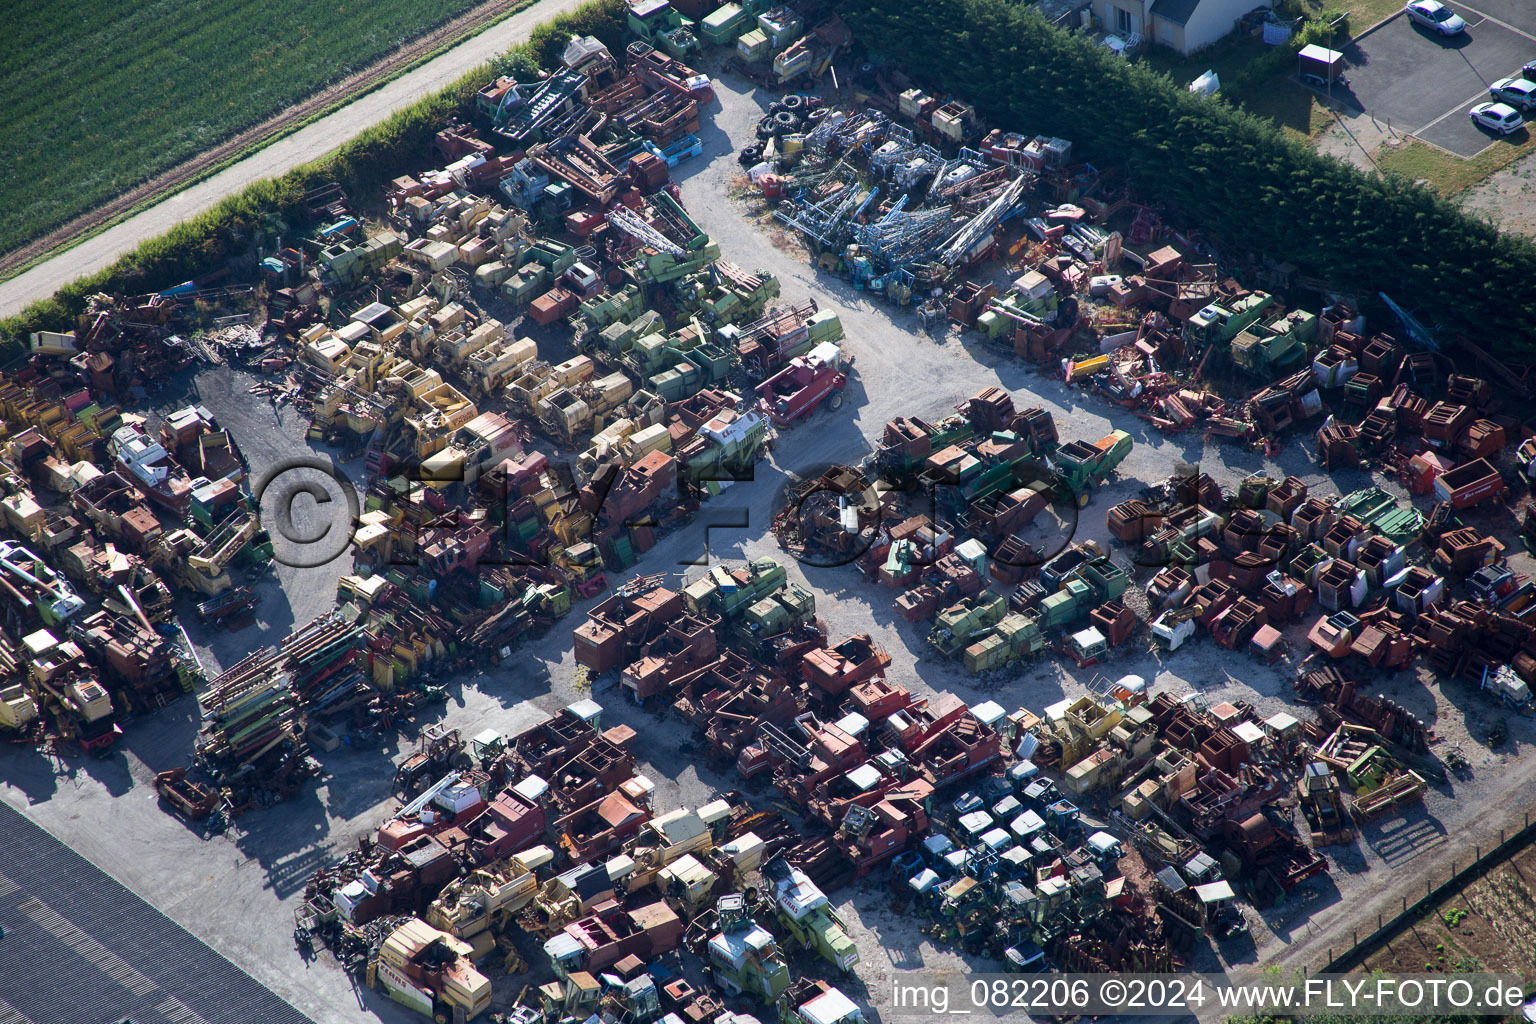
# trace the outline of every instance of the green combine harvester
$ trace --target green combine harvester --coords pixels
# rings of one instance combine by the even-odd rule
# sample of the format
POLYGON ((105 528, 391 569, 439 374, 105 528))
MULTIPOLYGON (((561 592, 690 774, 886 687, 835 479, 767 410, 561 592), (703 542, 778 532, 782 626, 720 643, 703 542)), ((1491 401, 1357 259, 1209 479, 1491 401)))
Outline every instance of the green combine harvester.
POLYGON ((1086 507, 1090 500, 1092 488, 1102 484, 1131 451, 1134 441, 1126 431, 1117 430, 1093 444, 1083 441, 1074 441, 1061 445, 1054 454, 1060 484, 1069 491, 1080 507, 1086 507))
POLYGON ((1002 596, 983 593, 963 599, 938 614, 929 641, 946 657, 954 656, 987 630, 1001 622, 1007 612, 1007 604, 1002 596))

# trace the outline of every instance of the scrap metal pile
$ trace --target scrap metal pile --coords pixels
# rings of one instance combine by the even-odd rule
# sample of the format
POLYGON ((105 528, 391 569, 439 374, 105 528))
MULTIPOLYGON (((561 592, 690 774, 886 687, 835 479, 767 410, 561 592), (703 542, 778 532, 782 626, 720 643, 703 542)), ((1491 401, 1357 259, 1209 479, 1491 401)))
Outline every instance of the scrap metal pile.
POLYGON ((1051 966, 1067 971, 1177 970, 1206 933, 1222 939, 1247 927, 1236 903, 1240 892, 1268 905, 1328 866, 1301 841, 1286 817, 1267 809, 1294 768, 1295 745, 1257 722, 1251 709, 1158 695, 1148 703, 1143 683, 1128 679, 1098 687, 1099 695, 1060 702, 1040 717, 1022 710, 1007 717, 1007 748, 1019 751, 1007 768, 943 802, 928 836, 893 861, 892 875, 931 938, 1002 959, 1014 970, 1037 972, 1051 966), (1105 828, 1087 824, 1078 805, 1102 799, 1110 806, 1105 828))
POLYGON ((354 602, 296 629, 277 646, 255 652, 215 678, 199 696, 203 723, 190 766, 159 775, 156 786, 171 809, 194 821, 218 810, 224 819, 291 797, 305 780, 318 774, 321 768, 310 756, 311 743, 328 752, 337 748, 341 731, 386 728, 426 700, 442 700, 446 693, 426 676, 416 675, 408 685, 395 677, 412 675, 403 669, 431 654, 442 657, 443 647, 415 646, 403 631, 408 623, 439 636, 451 635, 451 625, 381 578, 375 587, 356 577, 347 577, 355 586, 364 587, 371 603, 364 614, 354 602))
POLYGON ((204 707, 228 733, 203 737, 191 773, 162 785, 172 808, 203 807, 197 786, 239 808, 288 792, 313 727, 378 727, 436 695, 435 675, 503 657, 608 584, 604 568, 624 569, 658 541, 658 534, 752 466, 775 436, 825 407, 838 408, 848 373, 838 315, 815 304, 776 308, 777 280, 729 263, 682 206, 667 169, 698 152, 698 103, 712 98, 711 83, 666 52, 689 39, 663 3, 643 13, 624 67, 594 38, 573 38, 558 70, 530 84, 502 78, 478 97, 478 124, 450 123, 432 143, 440 169, 392 181, 385 227, 366 222, 338 185, 320 187, 304 197, 305 233, 259 262, 260 284, 216 289, 209 280, 134 299, 97 298, 73 332, 34 335, 30 365, 0 385, 0 407, 11 430, 4 461, 7 523, 21 540, 5 562, 12 602, 6 651, 16 670, 6 684, 0 728, 34 739, 42 718, 56 735, 102 750, 118 732, 113 714, 155 706, 197 680, 167 639, 171 591, 192 593, 204 620, 239 628, 255 600, 236 569, 258 573, 272 553, 234 440, 201 405, 170 414, 158 429, 125 404, 192 360, 241 362, 265 374, 253 390, 311 415, 310 437, 362 458, 367 488, 352 536, 355 570, 339 581, 336 619, 348 632, 346 686, 312 691, 293 680, 273 689, 292 716, 243 720, 241 696, 293 666, 244 663, 219 678, 204 707), (281 719, 285 745, 274 762, 266 728, 281 719), (76 597, 64 574, 102 598, 76 597))
MULTIPOLYGON (((1040 925, 1041 876, 1019 871, 1018 844, 1064 811, 1052 801, 1104 792, 1114 813, 1063 877, 1092 878, 1123 839, 1134 842, 1154 878, 1134 899, 1177 936, 1242 929, 1229 879, 1244 878, 1259 901, 1267 903, 1327 866, 1315 848, 1354 841, 1356 825, 1417 799, 1446 772, 1427 751, 1434 735, 1424 722, 1390 700, 1364 691, 1373 674, 1407 668, 1420 654, 1441 677, 1461 676, 1515 709, 1530 710, 1536 632, 1527 621, 1534 584, 1505 566, 1499 541, 1457 520, 1456 478, 1438 480, 1440 502, 1427 514, 1373 486, 1334 497, 1313 494, 1302 480, 1249 476, 1230 494, 1194 466, 1108 510, 1105 526, 1131 557, 1127 567, 1093 540, 1065 546, 1093 484, 1108 475, 1130 438, 1061 444, 1047 413, 1015 410, 1008 393, 989 387, 939 424, 907 417, 888 423, 879 453, 862 468, 838 467, 794 487, 774 526, 781 545, 809 564, 855 565, 867 578, 898 590, 895 607, 909 622, 934 616, 930 643, 980 673, 1053 645, 1081 667, 1112 656, 1146 617, 1157 645, 1178 650, 1202 627, 1219 645, 1274 663, 1296 642, 1313 651, 1301 664, 1296 689, 1319 710, 1312 722, 1161 692, 1149 701, 1140 677, 1095 678, 1090 697, 1049 708, 1042 719, 1009 715, 1001 751, 1020 750, 1023 779, 1045 769, 1052 781, 1029 801, 1014 774, 970 786, 947 818, 924 790, 922 830, 943 834, 902 855, 895 873, 908 880, 933 935, 1021 963, 1035 963, 1045 950, 1062 969, 1129 969, 1166 963, 1155 940, 1148 955, 1107 961, 1040 925), (1310 824, 1310 846, 1291 830, 1284 805, 1294 797, 1310 824), (1143 597, 1130 590, 1135 570, 1152 567, 1143 597), (1033 537, 1029 531, 1049 508, 1057 523, 1033 537)), ((814 819, 868 791, 871 803, 903 796, 924 777, 918 765, 891 773, 868 700, 854 686, 847 704, 796 719, 797 735, 764 721, 757 749, 783 758, 774 775, 784 797, 814 819), (846 760, 821 722, 853 723, 864 743, 846 760), (798 777, 783 765, 829 765, 840 780, 798 777)), ((872 856, 852 836, 887 836, 906 813, 899 799, 873 823, 832 813, 833 841, 807 844, 796 856, 844 855, 849 873, 866 871, 872 856)), ((1070 916, 1091 922, 1090 907, 1131 891, 1123 884, 1070 902, 1070 916)), ((1500 487, 1497 470, 1468 479, 1471 506, 1500 487)), ((884 672, 857 637, 838 651, 884 672)), ((1481 435, 1455 425, 1434 428, 1449 451, 1451 438, 1481 435)), ((1477 382, 1458 377, 1452 395, 1487 395, 1477 382)), ((993 723, 1003 710, 996 707, 970 715, 993 723)))
POLYGON ((747 473, 774 435, 824 407, 837 408, 848 373, 837 314, 815 305, 770 309, 779 282, 729 263, 682 206, 666 168, 696 149, 697 103, 710 95, 709 80, 642 42, 629 47, 626 70, 596 40, 573 38, 558 71, 531 85, 502 78, 478 98, 483 128, 455 122, 434 141, 444 169, 394 180, 389 193, 390 229, 367 236, 346 219, 323 227, 306 250, 279 255, 271 283, 287 310, 277 328, 297 360, 292 378, 313 418, 312 434, 360 456, 371 481, 353 547, 358 574, 342 578, 340 599, 370 635, 370 677, 382 690, 407 681, 453 646, 465 657, 495 661, 608 584, 605 571, 630 566, 670 526, 728 481, 747 473), (294 309, 320 310, 329 301, 329 318, 291 315, 294 309))
MULTIPOLYGON (((215 679, 200 697, 202 721, 193 768, 172 770, 157 776, 157 790, 171 807, 191 820, 203 819, 219 808, 221 816, 236 817, 254 805, 267 805, 294 795, 304 780, 318 773, 318 765, 310 758, 299 695, 341 665, 344 678, 348 637, 345 630, 334 631, 321 622, 291 635, 282 651, 269 649, 255 653, 215 679)), ((340 684, 347 687, 352 681, 345 677, 340 684)))
MULTIPOLYGON (((1053 646, 1084 668, 1128 642, 1145 619, 1157 644, 1174 651, 1202 627, 1221 645, 1274 663, 1297 642, 1362 674, 1405 668, 1421 650, 1443 675, 1463 674, 1521 707, 1529 706, 1529 692, 1520 688, 1536 671, 1527 651, 1515 660, 1534 586, 1504 565, 1501 542, 1458 519, 1458 511, 1502 489, 1501 475, 1480 456, 1437 478, 1438 456, 1415 456, 1405 464, 1424 474, 1414 493, 1434 489, 1442 500, 1428 514, 1374 486, 1340 496, 1314 495, 1299 478, 1249 477, 1230 494, 1192 466, 1106 511, 1105 528, 1130 559, 1121 565, 1095 540, 1072 542, 1081 509, 1131 448, 1130 436, 1119 430, 1096 442, 1059 442, 1052 416, 1038 409, 1017 411, 1006 391, 984 388, 938 424, 907 416, 887 423, 879 452, 863 468, 839 467, 793 487, 773 526, 782 547, 811 564, 856 565, 865 576, 897 591, 893 606, 905 621, 935 620, 930 640, 943 656, 961 656, 967 669, 980 674, 1053 646), (1492 633, 1516 640, 1463 645, 1461 629, 1433 630, 1430 624, 1478 608, 1477 623, 1501 615, 1513 624, 1492 633), (1156 569, 1135 602, 1126 591, 1141 568, 1156 569), (1465 601, 1452 604, 1456 585, 1465 586, 1465 601)), ((1466 423, 1429 429, 1444 439, 1498 431, 1467 406, 1434 405, 1435 418, 1466 423)), ((1455 393, 1481 393, 1476 383, 1460 376, 1455 393)))
MULTIPOLYGON (((758 129, 765 142, 743 150, 742 159, 779 220, 803 233, 818 265, 904 306, 916 302, 925 328, 948 319, 1035 362, 1062 364, 1067 379, 1084 381, 1166 429, 1178 430, 1202 420, 1213 433, 1243 437, 1276 431, 1288 397, 1299 407, 1305 397, 1288 377, 1250 403, 1226 402, 1201 382, 1218 371, 1233 370, 1270 381, 1307 368, 1309 347, 1332 340, 1313 314, 1288 311, 1270 295, 1223 276, 1194 243, 1165 224, 1156 209, 1134 202, 1116 174, 1073 161, 1068 140, 986 128, 963 101, 940 102, 916 87, 896 95, 881 80, 867 108, 839 110, 808 96, 786 97, 758 129), (991 280, 998 259, 1014 277, 1004 289, 991 280)), ((1284 269, 1268 272, 1278 285, 1293 283, 1284 269)))
MULTIPOLYGON (((1466 374, 1443 352, 1380 332, 1366 334, 1363 319, 1344 303, 1329 304, 1319 316, 1301 308, 1288 310, 1271 294, 1207 277, 1203 286, 1176 247, 1166 246, 1145 256, 1146 272, 1118 280, 1103 293, 1136 317, 1128 329, 1073 340, 1079 351, 1090 345, 1102 354, 1063 361, 1064 374, 1171 433, 1200 425, 1208 436, 1260 442, 1272 450, 1294 429, 1314 423, 1320 463, 1331 469, 1374 464, 1416 494, 1429 494, 1434 478, 1464 462, 1498 455, 1509 435, 1520 436, 1518 419, 1500 413, 1487 380, 1466 374), (1230 385, 1246 382, 1246 395, 1230 385)), ((1467 354, 1521 390, 1517 375, 1467 342, 1467 354)))
POLYGON ((779 854, 796 836, 776 812, 753 812, 735 793, 694 808, 662 812, 653 806, 653 783, 636 771, 631 728, 601 728, 601 706, 586 699, 514 737, 485 731, 466 744, 456 731, 433 727, 398 769, 394 787, 403 804, 354 854, 312 876, 294 923, 301 947, 319 938, 350 970, 424 1012, 476 1015, 489 1005, 492 983, 470 961, 500 960, 508 973, 528 973, 530 956, 551 982, 523 990, 519 1012, 552 1019, 601 1010, 636 1019, 654 1019, 665 1007, 692 1019, 713 1019, 730 996, 790 1007, 832 989, 792 992, 788 963, 789 951, 806 947, 843 956, 839 967, 853 966, 857 954, 823 894, 779 854), (712 990, 698 990, 682 980, 684 952, 712 967, 712 990))
MULTIPOLYGON (((720 250, 690 218, 668 178, 668 165, 696 150, 697 103, 711 95, 709 80, 641 41, 629 47, 627 71, 596 40, 572 38, 560 70, 531 85, 503 78, 480 94, 479 110, 489 130, 457 123, 437 136, 444 170, 395 180, 390 191, 392 229, 355 244, 342 235, 317 255, 300 300, 314 301, 317 289, 343 294, 365 275, 369 299, 345 320, 308 326, 294 339, 317 435, 362 455, 373 482, 357 545, 358 558, 405 590, 489 564, 512 564, 534 624, 569 607, 562 585, 586 598, 607 586, 602 567, 624 568, 652 546, 663 529, 726 481, 747 471, 778 428, 798 423, 824 404, 837 407, 847 375, 837 314, 816 308, 768 309, 779 282, 720 259, 720 250), (556 578, 541 578, 521 563, 559 570, 556 578)), ((478 645, 504 649, 530 630, 529 617, 514 614, 466 627, 478 645)), ((683 39, 651 24, 647 38, 683 39)))
MULTIPOLYGON (((0 599, 3 603, 5 676, 0 704, 0 730, 30 742, 57 740, 61 750, 80 749, 101 754, 114 743, 124 716, 161 707, 196 686, 202 670, 172 611, 173 590, 188 593, 197 601, 199 614, 211 620, 240 614, 252 604, 250 589, 236 588, 229 569, 237 566, 256 571, 270 556, 270 543, 260 529, 246 491, 244 462, 233 439, 203 406, 190 406, 168 414, 156 433, 146 429, 145 417, 124 411, 118 377, 93 377, 85 352, 65 362, 56 350, 74 336, 49 336, 25 369, 0 381, 0 412, 10 432, 0 456, 0 504, 9 538, 0 542, 0 599)), ((98 324, 110 322, 117 313, 100 312, 81 318, 98 324)), ((130 347, 118 350, 132 366, 130 347)))
MULTIPOLYGON (((1064 762, 1063 742, 1080 757, 1095 753, 1120 720, 1121 709, 1089 715, 1084 702, 1073 714, 1091 716, 1095 729, 1071 739, 1068 725, 1046 726, 1027 711, 1008 716, 994 701, 970 708, 954 697, 921 700, 885 677, 892 658, 863 635, 830 644, 814 615, 814 601, 771 560, 761 559, 737 570, 716 569, 677 592, 643 579, 596 609, 574 635, 579 662, 596 672, 618 671, 622 686, 648 706, 666 705, 691 722, 713 758, 734 765, 744 778, 769 777, 780 798, 806 823, 779 873, 779 886, 829 889, 870 874, 919 893, 942 939, 969 933, 968 943, 1037 970, 1038 946, 1049 946, 1060 964, 1095 963, 1107 956, 1102 937, 1130 927, 1138 941, 1117 945, 1117 966, 1138 962, 1166 969, 1175 957, 1150 902, 1128 915, 1105 894, 1103 869, 1077 870, 1082 839, 1077 809, 1049 788, 1026 788, 1038 770, 1027 755, 1049 744, 1056 766, 1064 762), (961 835, 947 807, 961 783, 985 790, 1003 816, 998 834, 990 827, 961 835), (984 909, 1008 899, 1005 916, 984 909)), ((1150 736, 1136 741, 1137 754, 1091 761, 1104 772, 1075 785, 1074 793, 1112 784, 1126 765, 1150 748, 1150 736)), ((849 962, 840 930, 816 929, 823 958, 840 967, 849 962)), ((980 801, 967 795, 963 825, 978 827, 980 801)), ((1292 863, 1286 887, 1304 877, 1292 863)), ((1268 840, 1284 847, 1285 831, 1268 840)), ((1205 919, 1186 910, 1199 930, 1205 919)))
MULTIPOLYGON (((716 764, 733 764, 744 779, 769 778, 780 800, 803 821, 798 844, 786 852, 785 883, 829 890, 861 876, 887 879, 930 920, 929 934, 1035 971, 1045 957, 1072 970, 1172 969, 1206 929, 1226 933, 1242 925, 1234 884, 1268 902, 1328 867, 1277 814, 1265 809, 1299 774, 1309 734, 1284 714, 1260 723, 1251 708, 1149 693, 1135 677, 1095 686, 1095 695, 1048 708, 1043 717, 988 701, 971 707, 953 696, 919 698, 886 677, 893 658, 862 635, 830 643, 814 614, 814 601, 771 560, 760 559, 738 569, 717 568, 675 592, 656 579, 638 579, 596 609, 574 635, 578 662, 596 673, 618 672, 620 685, 649 708, 667 707, 691 723, 716 764), (1123 840, 1084 825, 1076 801, 1104 797, 1114 813, 1104 823, 1137 847, 1138 881, 1120 875, 1123 840)), ((841 964, 841 939, 830 939, 821 954, 841 964)))
MULTIPOLYGON (((675 587, 663 575, 625 579, 572 631, 576 662, 647 709, 685 722, 703 761, 774 791, 772 812, 734 792, 696 808, 658 809, 630 726, 601 727, 601 706, 586 699, 514 737, 428 725, 393 779, 399 805, 357 851, 311 877, 294 926, 301 948, 319 938, 353 973, 435 1019, 474 1018, 491 1006, 492 981, 474 962, 553 972, 510 1019, 720 1019, 736 996, 773 1007, 786 1024, 859 1024, 860 1010, 832 985, 790 976, 795 954, 820 961, 803 973, 848 972, 860 953, 826 893, 860 878, 886 883, 932 939, 1027 970, 1173 972, 1203 941, 1247 928, 1239 899, 1270 906, 1330 867, 1319 847, 1354 841, 1355 826, 1420 797, 1439 772, 1429 727, 1366 683, 1418 659, 1525 711, 1536 674, 1536 583, 1512 571, 1476 511, 1536 474, 1536 446, 1492 391, 1435 351, 1374 333, 1342 302, 1315 315, 1240 284, 1061 140, 986 130, 966 103, 884 88, 867 110, 843 110, 794 93, 772 104, 742 162, 824 269, 1051 367, 1159 427, 1270 442, 1311 421, 1325 468, 1372 466, 1437 504, 1423 512, 1372 485, 1340 497, 1256 475, 1229 492, 1192 466, 1106 511, 1111 546, 1072 537, 1080 515, 1134 448, 1129 432, 1062 441, 1052 415, 989 386, 941 420, 892 419, 872 459, 794 484, 772 527, 782 548, 807 564, 854 566, 945 657, 979 676, 1052 648, 1082 667, 1108 660, 1141 631, 1170 652, 1205 630, 1220 646, 1273 663, 1305 646, 1296 686, 1314 720, 1096 675, 1083 696, 1034 711, 907 690, 870 634, 830 638, 810 593, 770 557, 712 569, 675 587), (708 988, 692 986, 683 954, 708 962, 708 988), (1245 377, 1261 389, 1239 399, 1225 383, 1245 377), (1008 264, 1001 291, 985 265, 1008 264)), ((293 245, 261 258, 258 288, 191 283, 155 296, 95 299, 73 333, 34 335, 29 365, 1 381, 0 517, 0 729, 105 750, 126 713, 160 706, 200 678, 189 640, 172 621, 172 592, 193 595, 206 622, 240 625, 271 550, 235 439, 200 405, 151 421, 123 407, 192 360, 243 362, 265 374, 254 390, 310 416, 310 437, 362 462, 365 484, 333 610, 226 669, 202 693, 195 756, 155 781, 166 806, 190 819, 226 819, 294 795, 346 732, 385 729, 443 691, 440 675, 505 659, 609 584, 726 483, 749 474, 778 432, 841 405, 851 370, 835 310, 781 303, 775 277, 731 263, 687 212, 669 169, 701 152, 699 107, 714 91, 683 59, 703 43, 736 46, 739 70, 778 87, 820 76, 848 38, 836 19, 809 30, 795 10, 752 3, 705 10, 636 0, 623 63, 594 38, 573 37, 556 69, 529 83, 502 77, 477 96, 475 124, 452 122, 434 137, 430 169, 392 180, 382 221, 366 222, 337 185, 304 196, 307 226, 293 245)))
POLYGON ((597 673, 618 672, 620 685, 648 708, 667 707, 692 724, 713 763, 735 767, 745 777, 769 777, 784 799, 830 834, 823 842, 799 845, 788 857, 817 885, 829 885, 873 870, 925 829, 927 797, 934 789, 985 768, 1000 756, 996 724, 982 721, 950 697, 933 706, 884 679, 891 658, 863 635, 829 643, 810 592, 788 581, 784 567, 770 559, 758 559, 739 569, 717 568, 674 592, 655 578, 639 578, 590 611, 588 621, 573 633, 578 663, 597 673), (819 786, 887 750, 885 771, 827 804, 806 804, 819 786), (849 799, 862 793, 860 801, 884 815, 883 824, 856 834, 836 833, 849 799), (888 723, 895 731, 875 744, 888 723))
POLYGON ((907 416, 887 423, 878 454, 863 468, 837 467, 790 490, 790 500, 774 521, 774 532, 785 549, 813 564, 856 565, 865 577, 894 591, 893 608, 906 621, 935 620, 929 639, 942 657, 960 657, 971 673, 990 672, 1043 649, 1058 635, 1056 646, 1084 667, 1105 656, 1109 647, 1124 645, 1136 628, 1137 616, 1120 601, 1131 577, 1091 540, 1068 547, 1079 510, 1132 449, 1131 436, 1118 430, 1096 441, 1060 441, 1052 415, 1040 409, 1016 410, 1008 392, 991 386, 960 405, 960 413, 937 423, 907 416), (987 590, 996 581, 1003 593, 987 590))
MULTIPOLYGON (((749 147, 742 157, 779 220, 801 231, 820 266, 903 305, 916 301, 924 326, 947 320, 1046 366, 1171 433, 1199 426, 1207 435, 1275 446, 1292 427, 1312 424, 1325 467, 1375 463, 1419 495, 1460 464, 1492 457, 1527 433, 1518 417, 1499 411, 1486 382, 1464 372, 1473 364, 1528 396, 1521 374, 1464 337, 1455 340, 1462 371, 1410 315, 1399 312, 1406 333, 1369 332, 1351 306, 1335 301, 1317 313, 1288 306, 1267 289, 1327 291, 1284 265, 1253 270, 1255 285, 1225 275, 1194 236, 1165 224, 1158 209, 1136 202, 1115 173, 1070 162, 1070 142, 986 128, 964 102, 941 103, 915 87, 896 95, 881 76, 866 109, 832 109, 813 96, 787 96, 758 129, 765 145, 749 147), (1005 289, 993 282, 998 259, 1013 278, 1005 289)), ((1448 493, 1466 482, 1457 474, 1441 489, 1448 493)))
POLYGON ((30 338, 30 354, 36 357, 31 367, 55 376, 65 372, 100 395, 141 396, 194 362, 219 363, 231 355, 255 357, 270 343, 252 324, 259 308, 256 290, 251 284, 220 285, 227 273, 220 270, 161 292, 133 296, 91 295, 71 332, 36 331, 30 338))
MULTIPOLYGON (((904 304, 952 284, 961 273, 997 254, 1001 224, 1025 211, 1025 200, 1041 185, 1072 177, 1066 163, 1071 145, 1062 140, 1039 139, 1011 150, 997 132, 981 141, 974 109, 958 102, 940 106, 915 90, 902 97, 901 111, 915 115, 908 127, 877 109, 849 113, 820 105, 819 98, 791 95, 775 104, 757 130, 764 144, 746 148, 740 156, 765 196, 777 200, 774 217, 803 234, 822 268, 842 272, 857 284, 904 304)), ((1025 305, 1009 310, 1023 324, 1039 328, 1056 321, 1057 313, 1025 305)), ((1102 246, 1104 241, 1085 230, 1071 236, 1079 246, 1102 246)))

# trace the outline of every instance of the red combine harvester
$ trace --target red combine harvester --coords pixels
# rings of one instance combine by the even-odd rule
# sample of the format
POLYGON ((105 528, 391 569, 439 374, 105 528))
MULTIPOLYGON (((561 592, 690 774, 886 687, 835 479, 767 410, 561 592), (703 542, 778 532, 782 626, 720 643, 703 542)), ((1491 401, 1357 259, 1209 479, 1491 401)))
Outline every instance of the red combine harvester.
POLYGON ((847 382, 840 347, 830 342, 824 342, 805 355, 794 359, 780 371, 757 387, 760 409, 779 429, 791 426, 806 418, 824 400, 828 409, 836 410, 842 403, 842 388, 847 382))
POLYGON ((472 771, 452 772, 407 804, 388 822, 380 828, 377 838, 378 845, 386 849, 399 850, 408 842, 422 835, 435 835, 455 825, 469 822, 486 810, 487 802, 476 777, 484 774, 472 771))
POLYGON ((690 98, 702 103, 709 103, 716 98, 709 76, 696 72, 693 68, 641 41, 634 41, 627 48, 632 73, 643 82, 652 87, 690 98))

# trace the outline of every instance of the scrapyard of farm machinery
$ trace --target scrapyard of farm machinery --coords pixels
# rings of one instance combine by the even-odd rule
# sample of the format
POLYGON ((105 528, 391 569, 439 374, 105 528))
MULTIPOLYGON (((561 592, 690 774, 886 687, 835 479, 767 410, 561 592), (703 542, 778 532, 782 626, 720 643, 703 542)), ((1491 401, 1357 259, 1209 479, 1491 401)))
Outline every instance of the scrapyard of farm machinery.
MULTIPOLYGON (((1074 536, 1136 444, 1129 430, 1064 439, 1051 412, 990 386, 939 418, 892 418, 862 464, 835 466, 792 485, 771 526, 786 558, 846 576, 927 632, 926 660, 951 660, 991 684, 1052 653, 1090 672, 1087 695, 1034 709, 915 693, 894 679, 899 659, 867 634, 829 635, 811 591, 771 557, 681 578, 629 572, 660 538, 763 459, 779 432, 838 412, 855 371, 838 312, 815 302, 783 303, 775 275, 734 265, 689 214, 670 171, 701 152, 699 107, 715 99, 701 44, 732 47, 731 70, 775 89, 817 83, 852 42, 836 20, 809 27, 793 9, 731 4, 687 17, 666 0, 631 2, 623 62, 595 39, 572 37, 559 69, 530 84, 503 77, 479 93, 475 125, 454 121, 434 137, 431 170, 395 178, 375 219, 335 185, 308 194, 304 239, 261 254, 254 284, 221 273, 149 296, 96 296, 71 332, 34 334, 29 362, 0 380, 4 421, 0 728, 21 741, 105 753, 130 717, 196 691, 201 723, 191 761, 155 780, 168 809, 214 826, 296 794, 347 732, 386 728, 443 695, 452 672, 498 664, 589 600, 572 640, 577 664, 650 712, 686 722, 707 765, 740 776, 743 788, 695 808, 658 808, 642 742, 588 698, 513 736, 428 725, 394 779, 400 806, 354 853, 310 878, 295 929, 397 999, 430 1015, 475 1017, 492 1005, 486 956, 519 970, 536 947, 553 979, 524 993, 509 1019, 732 1020, 725 1000, 769 1004, 789 1024, 853 1024, 861 1010, 833 984, 790 977, 801 952, 830 976, 856 967, 860 953, 827 893, 859 880, 886 885, 932 940, 1024 970, 1168 972, 1248 926, 1240 901, 1269 906, 1330 867, 1322 850, 1443 780, 1430 727, 1370 688, 1374 675, 1422 664, 1523 712, 1536 674, 1536 584, 1511 569, 1487 519, 1536 473, 1536 437, 1499 398, 1522 377, 1465 337, 1446 351, 1405 312, 1401 337, 1373 331, 1339 299, 1313 313, 1237 281, 1109 172, 1072 161, 1070 141, 986 129, 972 108, 870 67, 830 97, 789 92, 770 105, 741 158, 757 202, 803 241, 815 266, 935 328, 957 326, 1168 434, 1190 429, 1273 452, 1305 430, 1328 470, 1364 469, 1397 482, 1407 501, 1374 484, 1342 495, 1256 473, 1230 489, 1189 465, 1103 512, 1109 544, 1074 536), (310 416, 309 439, 362 466, 364 485, 333 610, 220 671, 205 674, 175 602, 225 630, 245 627, 276 549, 236 439, 201 402, 151 415, 131 408, 194 363, 250 370, 255 392, 310 416), (1259 664, 1293 663, 1305 718, 1164 688, 1109 668, 1120 651, 1196 643, 1202 637, 1259 664), (692 985, 676 952, 705 961, 710 985, 692 985)), ((1283 265, 1258 282, 1277 293, 1311 287, 1283 265)))

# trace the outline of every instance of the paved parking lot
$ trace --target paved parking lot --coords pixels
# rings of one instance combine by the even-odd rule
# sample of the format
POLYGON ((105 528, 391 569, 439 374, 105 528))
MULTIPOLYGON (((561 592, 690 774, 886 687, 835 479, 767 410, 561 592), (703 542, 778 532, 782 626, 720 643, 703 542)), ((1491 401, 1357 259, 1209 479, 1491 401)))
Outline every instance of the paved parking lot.
MULTIPOLYGON (((1515 73, 1524 62, 1536 58, 1536 4, 1528 0, 1479 0, 1476 8, 1454 2, 1452 6, 1467 22, 1468 30, 1456 38, 1442 38, 1400 15, 1346 47, 1348 85, 1333 94, 1387 123, 1399 134, 1407 133, 1462 156, 1472 156, 1499 140, 1474 126, 1467 115, 1470 106, 1488 99, 1487 84, 1515 73)), ((1516 143, 1526 137, 1524 128, 1507 139, 1516 143)))

